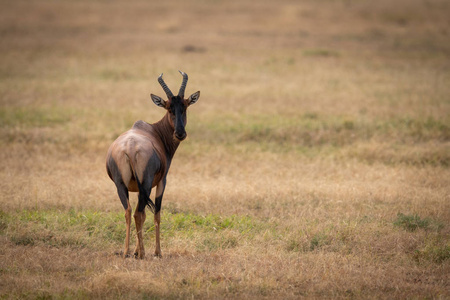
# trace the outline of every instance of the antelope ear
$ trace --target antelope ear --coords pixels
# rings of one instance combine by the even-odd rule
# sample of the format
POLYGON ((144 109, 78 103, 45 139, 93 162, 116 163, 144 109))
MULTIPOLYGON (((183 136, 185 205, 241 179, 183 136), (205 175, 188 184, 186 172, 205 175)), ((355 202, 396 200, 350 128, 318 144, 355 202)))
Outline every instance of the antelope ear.
POLYGON ((153 94, 151 94, 151 98, 152 100, 157 106, 165 108, 166 106, 166 101, 165 101, 161 98, 160 97, 153 94))
POLYGON ((198 91, 194 93, 187 99, 188 105, 191 105, 197 102, 200 96, 200 91, 198 91))

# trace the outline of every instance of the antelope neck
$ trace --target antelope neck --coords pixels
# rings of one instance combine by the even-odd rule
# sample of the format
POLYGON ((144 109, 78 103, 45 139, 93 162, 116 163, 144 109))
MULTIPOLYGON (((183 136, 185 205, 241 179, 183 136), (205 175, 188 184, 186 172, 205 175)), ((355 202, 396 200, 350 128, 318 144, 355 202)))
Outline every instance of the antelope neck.
POLYGON ((173 158, 174 154, 178 147, 180 142, 174 138, 174 128, 170 125, 169 118, 169 113, 166 113, 164 117, 159 121, 153 124, 152 125, 155 130, 160 138, 165 148, 166 154, 167 152, 168 157, 173 158))

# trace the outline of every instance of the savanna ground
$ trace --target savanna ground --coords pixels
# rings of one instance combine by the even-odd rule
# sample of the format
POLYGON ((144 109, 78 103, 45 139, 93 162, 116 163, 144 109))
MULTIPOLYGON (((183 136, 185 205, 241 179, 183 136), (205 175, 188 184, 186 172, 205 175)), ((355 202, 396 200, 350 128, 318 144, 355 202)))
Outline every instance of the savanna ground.
MULTIPOLYGON (((450 2, 445 0, 353 1, 198 1, 1 1, 0 18, 0 191, 0 294, 2 298, 218 298, 244 298, 450 298, 450 284, 450 2), (106 174, 104 161, 109 144, 137 120, 156 122, 165 113, 151 102, 149 93, 164 94, 156 79, 163 71, 168 85, 176 92, 181 81, 178 69, 190 74, 186 94, 201 90, 200 101, 189 109, 187 130, 189 138, 180 145, 169 174, 162 214, 162 259, 153 258, 154 240, 152 217, 148 212, 144 236, 147 255, 144 260, 124 259, 115 254, 123 249, 125 216, 114 186, 106 174)), ((131 194, 133 208, 138 196, 131 194)))

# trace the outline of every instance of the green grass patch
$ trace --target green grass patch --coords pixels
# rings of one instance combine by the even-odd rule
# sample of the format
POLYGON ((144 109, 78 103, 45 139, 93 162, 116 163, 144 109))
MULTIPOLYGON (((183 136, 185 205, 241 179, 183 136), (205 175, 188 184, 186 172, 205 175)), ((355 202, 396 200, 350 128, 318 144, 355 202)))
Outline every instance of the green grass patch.
MULTIPOLYGON (((174 214, 170 213, 164 213, 161 221, 162 233, 165 237, 175 237, 178 239, 187 239, 195 242, 195 248, 199 251, 212 251, 230 249, 238 246, 240 240, 244 239, 248 241, 267 227, 266 223, 260 221, 249 216, 241 216, 237 215, 223 216, 214 214, 200 215, 189 213, 178 213, 174 214)), ((152 231, 154 227, 150 227, 147 231, 152 231)))
POLYGON ((115 213, 102 213, 91 211, 79 211, 71 210, 67 211, 51 210, 40 210, 34 211, 28 210, 25 210, 14 213, 2 213, 0 223, 5 224, 2 233, 8 237, 10 241, 18 245, 27 245, 44 244, 56 247, 100 247, 106 243, 111 244, 122 243, 125 236, 125 230, 123 214, 115 213))
POLYGON ((445 143, 440 144, 432 142, 428 143, 418 143, 412 146, 404 144, 385 143, 377 145, 369 141, 367 144, 362 144, 358 147, 348 148, 347 156, 358 159, 366 163, 371 164, 378 162, 393 166, 401 164, 402 165, 422 167, 428 166, 439 167, 450 167, 450 154, 449 147, 444 144, 445 143))
POLYGON ((304 56, 315 57, 337 57, 340 55, 339 52, 334 50, 317 48, 318 49, 307 49, 302 52, 304 56))
POLYGON ((397 216, 396 220, 394 221, 394 225, 398 227, 400 227, 406 230, 411 232, 415 231, 420 228, 421 229, 429 229, 431 224, 431 219, 427 218, 421 219, 417 214, 411 215, 406 215, 402 213, 398 213, 397 216))
POLYGON ((442 263, 450 258, 450 246, 449 242, 445 243, 435 241, 428 244, 420 250, 416 250, 413 256, 415 260, 419 263, 423 261, 430 261, 438 264, 442 263))
POLYGON ((188 213, 180 213, 174 214, 165 212, 163 217, 167 225, 165 227, 168 231, 177 230, 182 230, 186 231, 195 230, 202 230, 211 231, 209 230, 219 231, 227 229, 234 229, 242 233, 256 229, 260 229, 261 225, 250 216, 239 216, 235 215, 227 216, 223 216, 211 214, 205 216, 188 213))
POLYGON ((193 140, 204 143, 225 145, 232 147, 239 145, 253 146, 265 150, 277 152, 306 149, 332 147, 338 148, 354 144, 356 142, 364 142, 372 140, 389 141, 398 144, 408 144, 420 142, 437 141, 445 142, 450 140, 450 128, 446 121, 429 117, 421 119, 403 118, 397 118, 372 120, 347 116, 328 116, 308 112, 298 116, 266 115, 229 115, 215 116, 211 119, 200 122, 193 122, 189 129, 193 140))
MULTIPOLYGON (((55 247, 81 247, 100 248, 106 245, 117 247, 123 244, 125 237, 125 219, 123 213, 115 212, 77 211, 72 209, 67 211, 53 210, 25 210, 12 213, 0 212, 0 233, 17 245, 30 245, 43 244, 55 247)), ((238 236, 244 236, 250 238, 265 228, 263 223, 249 216, 240 216, 236 215, 224 216, 210 214, 205 216, 188 213, 179 213, 175 214, 168 212, 162 214, 161 226, 162 235, 167 238, 191 238, 194 233, 203 236, 197 248, 203 250, 216 250, 236 247, 238 243, 238 236)), ((144 225, 145 234, 151 234, 154 230, 153 219, 150 213, 144 225)))
POLYGON ((0 127, 48 127, 60 125, 70 121, 73 111, 67 108, 53 107, 1 107, 0 110, 0 127))
POLYGON ((323 233, 320 233, 313 235, 310 240, 309 246, 309 250, 312 251, 320 249, 325 246, 331 244, 331 239, 327 234, 323 233))
POLYGON ((446 119, 439 119, 430 117, 420 118, 403 118, 369 119, 361 117, 335 115, 331 116, 310 112, 306 112, 298 116, 266 115, 223 115, 197 122, 193 121, 189 128, 189 133, 194 143, 182 146, 183 148, 201 146, 204 150, 210 147, 224 147, 229 151, 241 154, 242 152, 259 151, 282 154, 287 153, 297 153, 303 156, 313 157, 330 155, 339 159, 355 158, 368 164, 379 163, 390 165, 396 165, 446 167, 450 167, 450 156, 447 144, 450 139, 450 128, 446 119))

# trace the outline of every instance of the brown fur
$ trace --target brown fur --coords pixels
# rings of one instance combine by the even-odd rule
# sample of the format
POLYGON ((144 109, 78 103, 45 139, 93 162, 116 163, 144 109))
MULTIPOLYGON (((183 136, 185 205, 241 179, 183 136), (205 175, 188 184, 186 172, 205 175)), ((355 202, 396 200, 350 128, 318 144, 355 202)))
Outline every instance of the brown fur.
POLYGON ((173 138, 173 128, 170 124, 167 112, 166 115, 158 122, 153 124, 149 124, 143 121, 136 121, 132 128, 121 135, 115 140, 108 150, 107 161, 111 158, 115 161, 121 173, 123 181, 130 192, 139 192, 135 176, 135 174, 140 178, 144 176, 144 171, 148 161, 153 154, 157 155, 161 163, 159 171, 155 175, 152 185, 152 188, 157 185, 168 171, 170 164, 167 160, 171 160, 180 142, 173 138), (170 153, 165 152, 170 150, 170 153))

